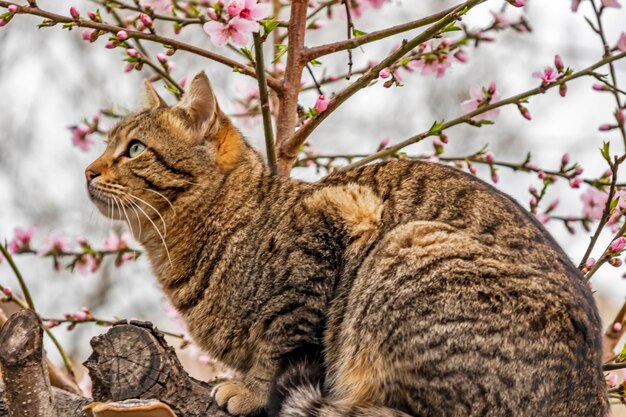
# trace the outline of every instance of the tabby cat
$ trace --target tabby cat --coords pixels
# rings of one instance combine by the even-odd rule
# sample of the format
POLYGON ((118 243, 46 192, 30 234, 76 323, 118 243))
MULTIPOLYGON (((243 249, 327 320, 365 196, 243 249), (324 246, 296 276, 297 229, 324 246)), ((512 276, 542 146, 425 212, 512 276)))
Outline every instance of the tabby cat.
POLYGON ((472 176, 438 164, 407 161, 386 162, 332 174, 316 184, 273 175, 219 107, 206 75, 199 73, 180 103, 169 108, 148 83, 141 109, 110 130, 106 151, 85 170, 90 197, 99 209, 110 218, 125 219, 145 249, 162 288, 183 317, 193 338, 213 356, 240 372, 242 377, 217 384, 213 392, 217 403, 235 416, 264 412, 277 416, 604 416, 608 409, 601 365, 600 320, 586 281, 542 226, 512 199, 472 176))

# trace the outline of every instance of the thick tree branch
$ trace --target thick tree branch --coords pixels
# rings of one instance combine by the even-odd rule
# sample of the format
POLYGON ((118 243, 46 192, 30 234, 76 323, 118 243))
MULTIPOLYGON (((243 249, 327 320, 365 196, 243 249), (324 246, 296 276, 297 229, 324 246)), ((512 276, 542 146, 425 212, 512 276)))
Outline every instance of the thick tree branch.
POLYGON ((277 123, 278 167, 278 174, 287 176, 290 172, 293 159, 292 152, 287 148, 288 152, 286 154, 283 144, 291 138, 296 127, 298 112, 298 100, 303 69, 306 62, 304 58, 304 44, 307 21, 307 14, 308 0, 292 0, 291 12, 288 30, 289 43, 287 60, 282 88, 279 113, 277 123))
POLYGON ((371 68, 356 81, 345 88, 332 98, 332 100, 326 110, 320 113, 314 119, 309 119, 305 125, 289 139, 283 142, 279 142, 279 155, 283 155, 283 159, 289 160, 290 165, 296 159, 298 150, 302 144, 315 128, 320 124, 342 104, 358 91, 368 86, 378 75, 381 70, 391 65, 422 43, 436 36, 447 26, 460 18, 462 13, 484 2, 486 0, 470 0, 458 6, 435 24, 430 27, 409 41, 405 42, 400 48, 376 65, 371 68))
POLYGON ((331 43, 309 48, 305 52, 305 58, 307 62, 321 57, 326 55, 345 50, 353 49, 363 45, 405 32, 425 26, 436 22, 458 9, 460 5, 455 6, 430 16, 374 32, 355 38, 348 39, 337 42, 331 43))
POLYGON ((11 417, 57 417, 52 398, 43 349, 43 334, 38 316, 33 310, 25 309, 12 315, 2 328, 0 332, 0 363, 2 370, 3 379, 6 385, 5 397, 11 417))
MULTIPOLYGON (((246 75, 256 78, 256 69, 219 54, 173 39, 150 33, 141 32, 118 26, 86 20, 81 20, 77 21, 69 17, 57 14, 35 7, 24 6, 11 2, 0 0, 0 7, 6 8, 10 5, 14 5, 18 8, 17 13, 34 15, 48 19, 56 23, 62 23, 73 24, 77 27, 91 28, 114 34, 122 30, 126 31, 130 38, 147 40, 171 46, 212 60, 218 62, 246 75)), ((271 76, 267 76, 267 83, 269 87, 277 91, 281 90, 281 85, 279 81, 271 76)))
POLYGON ((277 173, 275 146, 269 99, 267 88, 264 59, 263 46, 263 41, 259 33, 253 33, 255 53, 255 59, 256 69, 258 76, 259 97, 263 123, 268 165, 272 175, 277 173))

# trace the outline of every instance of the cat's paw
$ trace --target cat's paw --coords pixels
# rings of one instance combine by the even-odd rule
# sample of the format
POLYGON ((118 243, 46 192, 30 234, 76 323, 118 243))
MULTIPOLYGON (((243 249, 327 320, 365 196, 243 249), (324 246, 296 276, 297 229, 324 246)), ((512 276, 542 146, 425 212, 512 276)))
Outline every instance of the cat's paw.
POLYGON ((218 405, 226 410, 230 415, 251 415, 256 413, 263 409, 266 403, 266 396, 264 392, 239 380, 230 380, 218 384, 214 387, 211 393, 218 405))

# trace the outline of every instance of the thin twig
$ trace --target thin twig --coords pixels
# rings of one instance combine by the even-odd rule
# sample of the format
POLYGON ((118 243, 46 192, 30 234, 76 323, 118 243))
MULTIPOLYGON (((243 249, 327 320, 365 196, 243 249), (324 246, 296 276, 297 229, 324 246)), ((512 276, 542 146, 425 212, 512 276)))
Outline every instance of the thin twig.
POLYGON ((443 131, 457 125, 465 123, 471 122, 472 118, 493 109, 502 107, 511 104, 516 104, 527 99, 532 96, 545 93, 546 91, 568 82, 584 76, 588 76, 593 74, 594 70, 607 64, 607 63, 616 61, 626 57, 626 52, 605 58, 585 69, 564 77, 557 81, 547 86, 541 86, 500 101, 492 102, 473 111, 442 124, 436 129, 426 131, 402 141, 395 145, 375 153, 352 164, 341 168, 345 170, 364 165, 375 160, 395 154, 401 149, 407 146, 420 141, 428 137, 437 135, 443 131))
MULTIPOLYGON (((349 0, 341 0, 344 5, 346 14, 347 22, 347 39, 349 42, 352 38, 354 26, 351 13, 350 7, 349 0)), ((348 74, 346 79, 350 80, 352 73, 352 68, 353 64, 352 55, 352 49, 347 49, 348 55, 348 74)))
POLYGON ((310 64, 307 63, 306 65, 306 69, 307 69, 311 77, 319 95, 324 95, 320 85, 315 76, 310 64))
MULTIPOLYGON (((35 7, 28 7, 4 0, 0 0, 0 7, 6 8, 14 4, 17 8, 17 13, 35 15, 48 19, 54 23, 61 23, 72 24, 77 27, 91 28, 114 34, 124 29, 130 38, 139 39, 143 39, 171 46, 177 49, 186 51, 220 63, 227 66, 240 73, 256 78, 256 71, 251 67, 224 56, 202 48, 183 42, 173 39, 150 33, 146 33, 124 27, 86 20, 76 21, 70 17, 65 16, 54 13, 35 7)), ((268 86, 278 92, 282 89, 280 81, 268 75, 267 80, 268 86)))
POLYGON ((8 262, 14 273, 19 283, 21 289, 26 301, 28 308, 36 311, 34 303, 31 295, 29 290, 19 269, 16 265, 10 253, 4 245, 0 244, 0 251, 8 262))
POLYGON ((255 53, 255 61, 259 91, 260 105, 263 120, 264 134, 268 164, 270 171, 274 176, 277 172, 276 155, 274 138, 271 114, 265 74, 265 69, 263 49, 263 42, 258 32, 253 34, 255 53))

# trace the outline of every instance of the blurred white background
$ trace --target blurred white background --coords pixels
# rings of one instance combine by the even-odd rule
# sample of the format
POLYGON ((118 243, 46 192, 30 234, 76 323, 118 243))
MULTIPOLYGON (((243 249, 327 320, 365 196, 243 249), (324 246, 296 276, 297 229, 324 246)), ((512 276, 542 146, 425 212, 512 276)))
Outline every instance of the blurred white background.
MULTIPOLYGON (((73 239, 84 235, 100 248, 111 226, 87 200, 83 170, 105 148, 101 140, 86 153, 72 146, 68 127, 89 118, 101 108, 132 109, 136 103, 145 73, 124 73, 123 51, 105 49, 106 35, 92 45, 81 39, 79 30, 69 32, 58 27, 37 29, 39 18, 17 15, 0 33, 0 238, 10 240, 15 227, 37 226, 33 247, 40 245, 44 236, 56 230, 73 239)), ((470 87, 496 81, 504 98, 539 85, 531 73, 553 63, 554 54, 560 53, 566 65, 579 70, 602 58, 602 46, 582 17, 591 14, 585 1, 576 15, 570 11, 570 0, 530 1, 527 12, 533 33, 519 33, 509 30, 496 34, 497 42, 467 49, 470 58, 467 64, 455 63, 443 79, 404 73, 404 87, 383 88, 380 83, 358 93, 318 129, 309 140, 312 148, 321 153, 356 153, 373 152, 382 138, 388 136, 393 143, 428 129, 434 120, 449 119, 461 114, 460 102, 467 99, 470 87)), ((568 98, 562 99, 555 90, 531 99, 528 106, 534 121, 524 121, 515 107, 504 108, 495 125, 481 128, 459 127, 447 132, 451 140, 444 153, 451 156, 471 154, 487 144, 499 160, 522 162, 528 150, 541 167, 558 170, 562 153, 567 152, 585 168, 585 177, 596 177, 607 168, 598 150, 603 141, 612 140, 614 153, 625 151, 617 133, 599 133, 598 125, 613 121, 614 99, 610 95, 592 91, 593 78, 570 82, 568 98)), ((86 276, 65 271, 54 273, 50 260, 22 254, 15 258, 31 289, 38 309, 48 317, 79 310, 83 305, 91 307, 98 318, 142 318, 168 329, 177 328, 166 312, 163 297, 144 257, 119 269, 108 263, 97 273, 86 276)), ((173 73, 176 80, 204 69, 212 79, 225 112, 235 112, 234 99, 255 85, 255 81, 216 63, 179 51, 172 59, 177 63, 173 73)), ((356 28, 368 32, 423 16, 453 5, 453 1, 391 1, 378 11, 369 10, 356 23, 356 28)), ((621 270, 606 266, 592 280, 605 317, 614 313, 624 301, 626 291, 621 270)), ((90 351, 88 339, 104 330, 88 323, 68 333, 62 326, 54 330, 77 363, 85 360, 90 351)), ((500 170, 498 187, 528 206, 528 186, 541 184, 536 175, 500 170)), ((576 191, 560 180, 543 203, 561 199, 556 214, 581 215, 580 195, 587 185, 576 191)), ((546 225, 576 263, 588 244, 589 234, 580 229, 571 236, 559 222, 546 225)), ((372 59, 380 60, 403 36, 354 50, 355 69, 372 59)), ((463 22, 471 27, 482 27, 493 21, 490 11, 500 11, 503 0, 490 0, 471 12, 463 22)), ((345 22, 340 17, 306 39, 309 46, 345 37, 345 22)), ((612 46, 626 27, 626 9, 611 9, 606 11, 606 29, 612 46)), ((70 4, 78 6, 83 14, 94 7, 93 2, 40 0, 40 7, 67 15, 70 4)), ((236 122, 251 142, 263 152, 261 125, 236 122)), ((217 50, 198 26, 184 31, 183 38, 203 47, 217 50)), ((348 66, 345 52, 321 59, 330 72, 344 72, 348 66)), ((17 285, 6 262, 0 265, 0 283, 16 289, 17 285)), ((294 170, 294 176, 312 181, 318 174, 312 168, 294 170)), ((303 107, 313 107, 317 93, 311 92, 300 97, 303 107)), ((433 150, 430 141, 407 149, 414 154, 433 150)), ((626 83, 626 62, 617 63, 618 76, 626 83)), ((521 11, 508 7, 505 14, 513 20, 521 11)), ((599 242, 598 249, 604 248, 610 238, 608 234, 599 242)), ((479 176, 489 179, 489 170, 479 168, 479 176)), ((323 88, 328 96, 339 84, 323 88)), ((170 104, 174 97, 160 90, 170 104)), ((54 348, 48 351, 58 361, 54 348)), ((172 35, 169 26, 162 33, 172 35)), ((157 44, 152 51, 162 51, 157 44)))

